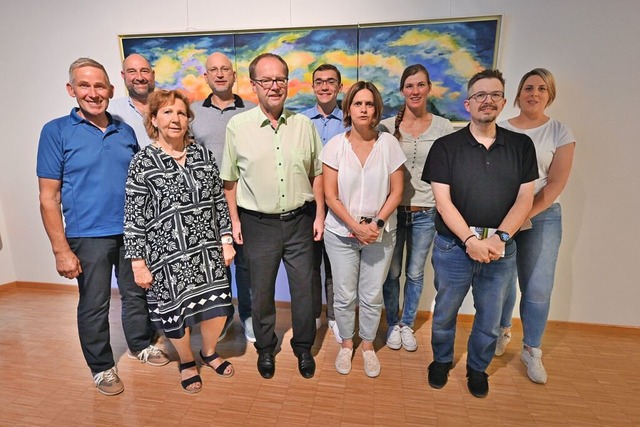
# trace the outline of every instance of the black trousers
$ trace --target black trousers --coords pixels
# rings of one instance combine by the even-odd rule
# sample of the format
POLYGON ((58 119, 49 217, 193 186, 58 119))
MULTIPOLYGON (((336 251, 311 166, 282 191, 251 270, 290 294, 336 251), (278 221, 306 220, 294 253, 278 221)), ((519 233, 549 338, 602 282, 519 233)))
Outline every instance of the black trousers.
POLYGON ((122 235, 92 238, 69 238, 68 242, 73 252, 79 259, 83 272, 78 278, 79 299, 77 309, 77 319, 80 342, 85 359, 93 374, 108 370, 115 365, 112 349, 110 345, 109 312, 111 293, 111 278, 114 267, 122 302, 122 324, 128 347, 133 353, 142 350, 150 345, 155 334, 149 318, 145 290, 135 284, 130 260, 123 258, 125 253, 122 235))
POLYGON ((291 345, 296 355, 310 351, 315 339, 315 320, 313 310, 313 288, 312 281, 314 257, 313 223, 315 215, 312 209, 308 209, 291 220, 286 221, 256 217, 240 210, 240 217, 244 242, 244 254, 249 266, 251 281, 251 297, 252 319, 256 340, 255 347, 259 353, 273 353, 278 342, 275 330, 276 313, 275 304, 275 284, 280 262, 283 261, 287 274, 290 292, 293 334, 291 345))

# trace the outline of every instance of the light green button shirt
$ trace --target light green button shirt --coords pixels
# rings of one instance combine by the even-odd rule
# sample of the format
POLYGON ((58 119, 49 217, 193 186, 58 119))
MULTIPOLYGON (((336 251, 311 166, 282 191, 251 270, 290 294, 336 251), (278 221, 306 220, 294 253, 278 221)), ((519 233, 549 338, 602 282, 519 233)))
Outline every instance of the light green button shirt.
POLYGON ((315 200, 310 179, 321 174, 322 165, 318 157, 322 149, 321 139, 310 119, 303 115, 292 112, 285 109, 279 119, 277 129, 273 129, 268 119, 259 106, 248 111, 232 117, 227 126, 226 137, 220 177, 226 181, 237 181, 236 205, 246 209, 271 214, 287 212, 302 206, 305 202, 315 200))

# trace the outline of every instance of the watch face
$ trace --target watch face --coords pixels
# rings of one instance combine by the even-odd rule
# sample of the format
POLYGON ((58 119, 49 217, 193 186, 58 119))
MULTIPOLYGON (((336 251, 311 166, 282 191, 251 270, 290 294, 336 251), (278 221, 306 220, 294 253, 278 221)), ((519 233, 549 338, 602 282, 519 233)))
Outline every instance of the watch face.
POLYGON ((510 237, 508 233, 504 232, 500 232, 499 235, 500 240, 504 242, 506 242, 508 241, 510 237))
POLYGON ((385 223, 385 221, 381 219, 379 219, 378 218, 377 223, 378 228, 380 228, 384 227, 385 223))

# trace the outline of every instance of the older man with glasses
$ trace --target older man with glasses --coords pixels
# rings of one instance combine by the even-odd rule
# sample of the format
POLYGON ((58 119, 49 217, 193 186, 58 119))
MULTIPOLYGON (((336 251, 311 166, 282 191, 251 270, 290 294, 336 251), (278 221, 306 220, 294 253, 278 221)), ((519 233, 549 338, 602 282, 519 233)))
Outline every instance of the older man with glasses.
POLYGON ((275 284, 280 262, 284 262, 289 284, 293 333, 290 345, 298 359, 299 373, 306 378, 312 378, 315 372, 315 362, 311 353, 316 334, 312 298, 313 251, 314 241, 322 240, 324 215, 321 167, 318 157, 322 148, 321 140, 314 126, 306 116, 284 109, 288 85, 288 66, 282 58, 272 53, 266 53, 255 58, 248 67, 251 85, 259 100, 259 106, 232 118, 228 123, 221 172, 230 212, 234 239, 237 244, 243 245, 251 277, 251 292, 252 318, 258 354, 257 368, 264 379, 272 378, 275 372, 274 352, 279 340, 275 333, 276 310, 275 305, 275 284))
POLYGON ((538 175, 534 144, 529 137, 497 126, 495 121, 505 105, 504 92, 504 80, 499 70, 485 70, 472 77, 468 84, 468 94, 464 107, 470 112, 471 122, 465 128, 436 140, 428 155, 422 178, 431 184, 436 202, 437 214, 435 219, 436 235, 433 251, 434 282, 437 292, 433 317, 431 342, 434 359, 428 370, 428 382, 437 390, 446 384, 453 360, 457 313, 471 286, 476 312, 472 329, 468 342, 466 372, 469 390, 474 397, 485 397, 488 393, 488 377, 485 371, 494 356, 499 330, 502 306, 516 275, 516 246, 512 239, 523 223, 532 206, 534 182, 538 175))

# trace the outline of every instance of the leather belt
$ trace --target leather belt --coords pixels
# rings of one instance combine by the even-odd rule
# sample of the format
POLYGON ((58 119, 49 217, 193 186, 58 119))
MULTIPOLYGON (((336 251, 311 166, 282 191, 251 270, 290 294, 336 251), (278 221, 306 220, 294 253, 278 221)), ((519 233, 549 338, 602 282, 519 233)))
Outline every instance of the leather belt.
POLYGON ((310 206, 311 202, 305 202, 305 204, 300 207, 290 211, 280 214, 272 214, 249 210, 244 208, 238 207, 238 209, 241 213, 245 213, 252 216, 257 217, 261 219, 277 219, 281 221, 288 221, 292 220, 302 213, 306 211, 310 206))
POLYGON ((405 212, 426 212, 434 208, 432 207, 412 206, 398 206, 398 211, 405 212))

